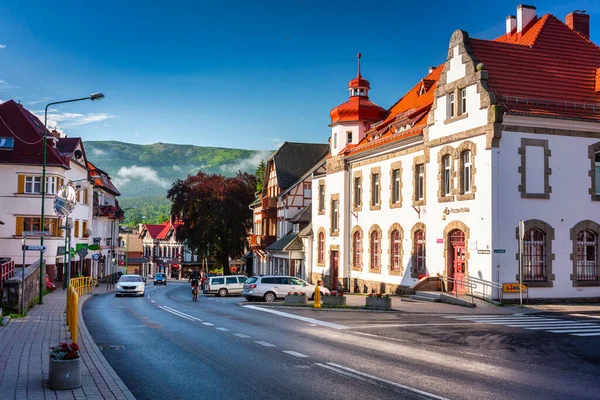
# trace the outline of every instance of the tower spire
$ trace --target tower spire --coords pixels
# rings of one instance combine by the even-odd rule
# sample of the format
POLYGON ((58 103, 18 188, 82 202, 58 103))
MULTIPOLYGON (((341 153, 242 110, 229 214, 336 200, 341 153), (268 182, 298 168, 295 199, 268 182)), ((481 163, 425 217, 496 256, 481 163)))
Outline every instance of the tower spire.
POLYGON ((360 67, 360 63, 361 55, 360 51, 357 55, 358 63, 358 78, 361 78, 360 67))

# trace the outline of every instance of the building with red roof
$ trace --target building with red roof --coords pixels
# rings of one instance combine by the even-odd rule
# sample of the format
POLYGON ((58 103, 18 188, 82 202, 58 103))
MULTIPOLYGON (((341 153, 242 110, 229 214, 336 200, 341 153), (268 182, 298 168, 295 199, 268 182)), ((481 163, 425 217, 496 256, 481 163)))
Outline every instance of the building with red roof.
MULTIPOLYGON (((312 281, 322 279, 331 290, 402 292, 438 287, 434 280, 445 279, 445 287, 465 294, 474 282, 526 283, 530 299, 600 298, 600 263, 598 252, 600 197, 600 48, 590 39, 589 14, 579 11, 568 14, 563 21, 550 14, 538 17, 536 7, 519 5, 514 16, 507 17, 505 33, 494 40, 475 39, 459 29, 451 35, 446 62, 432 68, 389 109, 383 110, 367 97, 372 85, 359 74, 349 83, 350 99, 331 111, 331 151, 323 173, 313 175, 313 197, 311 253, 312 281)), ((496 288, 485 294, 498 299, 502 294, 496 288)), ((515 298, 515 294, 504 293, 504 298, 515 298)))
MULTIPOLYGON (((139 236, 142 241, 142 250, 143 256, 147 261, 142 268, 142 274, 154 276, 158 272, 166 273, 168 277, 181 278, 182 270, 182 265, 184 261, 184 247, 183 243, 177 240, 176 235, 177 226, 181 225, 181 221, 174 221, 170 219, 160 224, 144 224, 140 226, 140 231, 139 236)), ((189 253, 187 258, 191 260, 189 253)))

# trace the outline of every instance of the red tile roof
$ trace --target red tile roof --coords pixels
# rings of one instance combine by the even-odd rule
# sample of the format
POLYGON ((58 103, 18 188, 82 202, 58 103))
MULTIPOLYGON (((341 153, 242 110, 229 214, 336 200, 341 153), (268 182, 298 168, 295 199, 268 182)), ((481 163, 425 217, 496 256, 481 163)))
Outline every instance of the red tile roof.
POLYGON ((385 109, 370 101, 368 97, 364 96, 351 96, 348 101, 334 108, 330 111, 331 123, 332 124, 339 122, 350 121, 363 121, 374 122, 380 120, 385 113, 385 109))
POLYGON ((152 225, 148 224, 144 225, 144 227, 153 239, 166 239, 168 235, 171 230, 176 230, 178 226, 183 224, 183 222, 179 220, 174 221, 172 224, 170 220, 168 220, 158 225, 152 225))
MULTIPOLYGON (((43 139, 44 127, 42 123, 38 118, 23 107, 12 100, 0 104, 0 137, 14 137, 14 146, 13 150, 0 151, 0 163, 12 164, 43 165, 43 147, 41 143, 43 139)), ((69 169, 68 161, 62 158, 57 149, 47 142, 46 146, 47 160, 47 166, 57 166, 69 169)), ((48 132, 47 137, 52 138, 52 134, 48 132)))
POLYGON ((88 173, 89 178, 94 180, 94 187, 101 188, 106 190, 110 192, 116 196, 120 196, 120 193, 117 189, 112 183, 108 174, 105 172, 99 169, 94 165, 88 161, 87 163, 88 173))

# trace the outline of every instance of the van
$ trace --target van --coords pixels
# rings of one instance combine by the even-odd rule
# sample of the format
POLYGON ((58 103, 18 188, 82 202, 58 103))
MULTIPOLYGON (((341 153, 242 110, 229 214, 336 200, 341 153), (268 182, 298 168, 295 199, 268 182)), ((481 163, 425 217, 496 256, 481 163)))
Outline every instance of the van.
POLYGON ((247 279, 247 277, 243 275, 230 275, 228 276, 212 276, 207 278, 203 292, 205 294, 214 294, 217 296, 238 295, 242 293, 243 286, 247 279))

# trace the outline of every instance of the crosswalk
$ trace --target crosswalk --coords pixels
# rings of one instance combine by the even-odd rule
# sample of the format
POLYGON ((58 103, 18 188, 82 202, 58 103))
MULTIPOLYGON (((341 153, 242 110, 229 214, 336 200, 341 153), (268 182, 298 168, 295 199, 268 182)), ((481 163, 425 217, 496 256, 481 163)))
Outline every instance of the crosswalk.
POLYGON ((476 323, 495 325, 503 325, 509 327, 518 328, 535 331, 542 331, 560 334, 568 334, 573 336, 588 337, 600 336, 600 323, 593 322, 589 319, 579 320, 571 320, 531 315, 519 314, 503 315, 459 316, 455 315, 449 316, 442 316, 445 318, 476 323))

